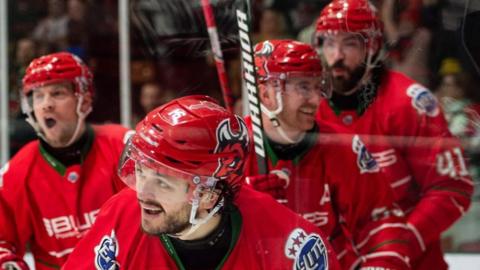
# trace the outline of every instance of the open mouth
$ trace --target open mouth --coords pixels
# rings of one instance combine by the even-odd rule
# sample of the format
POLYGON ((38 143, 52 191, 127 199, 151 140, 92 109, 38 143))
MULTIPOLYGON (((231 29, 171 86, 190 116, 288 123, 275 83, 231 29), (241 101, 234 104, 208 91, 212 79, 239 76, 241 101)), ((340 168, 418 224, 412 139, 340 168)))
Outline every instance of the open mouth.
POLYGON ((303 108, 305 109, 300 109, 300 112, 304 114, 310 115, 314 115, 316 111, 315 109, 307 108, 303 108))
POLYGON ((161 209, 155 209, 144 207, 142 207, 143 212, 149 215, 157 215, 163 212, 163 210, 161 209))
POLYGON ((139 201, 142 212, 147 215, 153 216, 158 215, 164 212, 163 208, 160 206, 156 204, 147 203, 142 201, 139 201))
POLYGON ((52 118, 46 118, 45 120, 45 124, 47 127, 48 128, 53 128, 51 127, 55 126, 56 122, 56 120, 52 118))

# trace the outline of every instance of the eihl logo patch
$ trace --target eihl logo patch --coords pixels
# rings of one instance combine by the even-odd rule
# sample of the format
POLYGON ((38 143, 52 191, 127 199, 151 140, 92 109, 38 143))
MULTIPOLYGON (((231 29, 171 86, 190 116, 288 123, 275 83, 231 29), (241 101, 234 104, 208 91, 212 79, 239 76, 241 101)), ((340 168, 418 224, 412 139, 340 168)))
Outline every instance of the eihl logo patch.
POLYGON ((407 88, 407 95, 412 97, 412 106, 417 110, 419 114, 425 114, 428 116, 433 117, 437 116, 440 112, 437 99, 434 96, 429 90, 419 84, 413 84, 407 88))
POLYGON ((105 235, 101 240, 99 245, 94 248, 95 254, 95 266, 97 270, 116 270, 120 269, 119 263, 116 260, 117 255, 119 250, 118 243, 116 239, 114 230, 112 230, 111 235, 105 235))
POLYGON ((352 145, 353 152, 357 154, 357 166, 359 167, 360 171, 362 174, 367 172, 368 173, 378 172, 379 171, 379 167, 377 163, 365 146, 358 135, 353 136, 352 145))
POLYGON ((293 270, 300 270, 307 269, 316 270, 328 270, 328 260, 326 247, 320 236, 316 234, 307 234, 302 228, 297 228, 291 232, 285 245, 285 256, 294 260, 293 270))

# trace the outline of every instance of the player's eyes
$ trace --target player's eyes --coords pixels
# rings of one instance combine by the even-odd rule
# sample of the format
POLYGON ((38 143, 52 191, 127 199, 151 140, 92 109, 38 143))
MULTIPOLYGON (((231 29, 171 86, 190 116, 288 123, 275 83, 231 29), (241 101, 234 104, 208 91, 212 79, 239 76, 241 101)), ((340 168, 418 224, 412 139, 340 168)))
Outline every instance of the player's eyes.
POLYGON ((161 179, 157 179, 156 182, 156 184, 159 188, 164 189, 168 189, 168 190, 172 189, 172 186, 167 183, 163 180, 161 179))
POLYGON ((43 94, 39 94, 34 92, 33 96, 33 100, 37 100, 36 101, 43 99, 43 94))
POLYGON ((348 41, 350 42, 346 42, 344 45, 344 46, 349 47, 358 47, 359 45, 359 43, 354 41, 348 41))
POLYGON ((328 39, 324 41, 323 46, 323 47, 327 47, 330 48, 335 46, 336 45, 334 41, 332 40, 328 40, 328 39))

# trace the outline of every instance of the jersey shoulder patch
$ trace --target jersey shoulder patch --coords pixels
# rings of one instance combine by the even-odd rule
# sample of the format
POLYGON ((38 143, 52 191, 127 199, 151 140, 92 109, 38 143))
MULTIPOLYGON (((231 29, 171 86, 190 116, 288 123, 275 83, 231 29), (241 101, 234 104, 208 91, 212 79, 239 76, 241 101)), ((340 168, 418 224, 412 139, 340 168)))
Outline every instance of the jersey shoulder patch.
POLYGON ((99 244, 94 248, 95 254, 95 268, 98 270, 116 270, 120 269, 120 266, 116 259, 118 255, 119 249, 118 242, 116 238, 114 230, 113 229, 110 235, 105 235, 101 240, 99 244))
POLYGON ((294 270, 306 269, 323 270, 328 269, 328 258, 327 249, 325 244, 320 236, 313 233, 308 235, 302 228, 295 228, 289 235, 284 249, 285 255, 288 258, 294 260, 294 270))
POLYGON ((417 111, 420 115, 425 114, 431 117, 436 117, 440 111, 438 102, 435 96, 426 88, 419 84, 415 83, 411 85, 406 89, 407 96, 411 97, 411 104, 417 111))

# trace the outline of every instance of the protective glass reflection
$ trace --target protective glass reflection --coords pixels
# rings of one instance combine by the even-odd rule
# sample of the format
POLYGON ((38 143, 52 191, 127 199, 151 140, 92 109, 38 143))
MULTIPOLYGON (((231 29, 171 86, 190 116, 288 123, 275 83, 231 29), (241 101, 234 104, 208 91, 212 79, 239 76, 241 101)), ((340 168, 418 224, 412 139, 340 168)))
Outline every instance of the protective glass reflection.
POLYGON ((326 76, 321 76, 317 75, 317 76, 313 78, 320 78, 314 83, 308 81, 314 76, 307 76, 304 72, 300 73, 288 73, 289 78, 299 78, 294 82, 289 82, 287 79, 287 83, 292 87, 285 88, 290 90, 295 92, 295 93, 309 99, 313 95, 318 95, 323 98, 327 99, 331 97, 332 91, 332 86, 330 77, 326 76), (302 80, 303 77, 306 80, 302 80))
POLYGON ((126 145, 122 154, 118 167, 118 175, 126 185, 135 190, 136 190, 137 180, 137 176, 142 174, 141 168, 147 168, 154 171, 157 177, 164 177, 177 179, 186 181, 190 183, 197 184, 203 183, 209 186, 213 186, 215 182, 214 177, 196 175, 174 168, 173 167, 155 160, 150 157, 140 149, 139 149, 129 140, 126 145))

